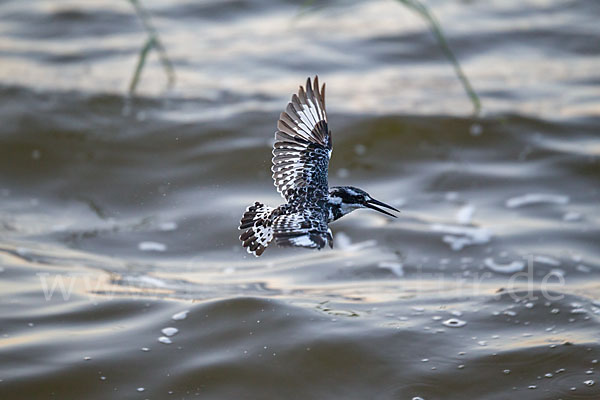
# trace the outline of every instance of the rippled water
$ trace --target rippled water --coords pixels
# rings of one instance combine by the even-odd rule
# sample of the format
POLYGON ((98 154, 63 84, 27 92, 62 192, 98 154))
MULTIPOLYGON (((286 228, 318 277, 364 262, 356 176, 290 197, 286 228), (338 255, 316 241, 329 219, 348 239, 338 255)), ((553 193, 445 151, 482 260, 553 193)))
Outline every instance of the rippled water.
POLYGON ((507 399, 600 399, 600 212, 600 87, 599 2, 517 1, 428 2, 483 102, 483 117, 471 118, 469 101, 423 21, 392 0, 338 4, 305 15, 295 2, 145 1, 176 70, 176 86, 165 91, 166 76, 154 54, 143 72, 137 99, 124 98, 145 35, 128 1, 3 2, 0 12, 0 398, 130 398, 507 399), (328 107, 334 143, 330 183, 355 185, 402 210, 398 220, 360 210, 332 225, 336 247, 318 252, 270 248, 258 259, 246 254, 239 244, 237 226, 242 211, 251 202, 281 203, 269 177, 270 151, 276 119, 297 85, 316 72, 327 85, 328 107))

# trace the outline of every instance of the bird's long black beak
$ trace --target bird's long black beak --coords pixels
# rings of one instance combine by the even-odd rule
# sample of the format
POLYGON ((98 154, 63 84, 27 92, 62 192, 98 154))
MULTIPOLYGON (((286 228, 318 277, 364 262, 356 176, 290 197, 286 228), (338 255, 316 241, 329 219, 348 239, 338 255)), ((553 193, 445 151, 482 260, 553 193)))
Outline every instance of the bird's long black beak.
POLYGON ((397 216, 389 212, 378 207, 377 206, 385 207, 385 208, 393 210, 397 212, 401 212, 399 210, 391 206, 380 201, 374 199, 370 199, 365 202, 365 206, 374 210, 378 211, 382 213, 390 216, 396 218, 397 216))

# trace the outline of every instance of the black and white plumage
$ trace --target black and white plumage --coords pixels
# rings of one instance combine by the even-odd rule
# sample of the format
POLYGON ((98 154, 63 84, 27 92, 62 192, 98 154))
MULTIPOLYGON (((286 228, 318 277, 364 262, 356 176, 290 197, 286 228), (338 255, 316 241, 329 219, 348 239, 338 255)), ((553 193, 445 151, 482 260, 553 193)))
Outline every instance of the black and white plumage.
POLYGON ((376 206, 398 211, 394 208, 373 198, 363 190, 350 186, 328 188, 328 168, 332 150, 331 133, 328 126, 325 104, 325 84, 319 87, 318 76, 312 81, 308 78, 305 88, 301 86, 279 118, 273 151, 272 168, 274 183, 278 191, 287 202, 275 209, 258 202, 248 207, 242 217, 239 229, 244 230, 240 237, 243 247, 256 256, 260 256, 273 239, 279 245, 321 249, 327 244, 333 248, 333 236, 327 224, 356 209, 368 207, 394 217, 394 215, 376 206))

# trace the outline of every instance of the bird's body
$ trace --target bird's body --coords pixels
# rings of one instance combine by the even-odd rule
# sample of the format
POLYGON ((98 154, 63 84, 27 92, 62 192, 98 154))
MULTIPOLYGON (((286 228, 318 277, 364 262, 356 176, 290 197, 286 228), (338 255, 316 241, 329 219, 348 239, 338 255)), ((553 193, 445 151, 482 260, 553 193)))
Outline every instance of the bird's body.
POLYGON ((278 191, 287 202, 276 208, 269 207, 259 202, 247 208, 242 217, 239 229, 244 230, 240 238, 249 253, 259 257, 274 238, 278 245, 321 249, 327 244, 333 248, 333 239, 331 231, 328 227, 329 223, 358 208, 368 207, 392 216, 394 215, 377 207, 377 205, 398 211, 394 208, 376 200, 360 189, 350 186, 328 188, 328 168, 332 150, 331 132, 328 127, 325 106, 325 85, 319 88, 317 76, 312 85, 309 77, 306 84, 306 90, 301 86, 290 102, 278 121, 273 152, 273 179, 278 191))

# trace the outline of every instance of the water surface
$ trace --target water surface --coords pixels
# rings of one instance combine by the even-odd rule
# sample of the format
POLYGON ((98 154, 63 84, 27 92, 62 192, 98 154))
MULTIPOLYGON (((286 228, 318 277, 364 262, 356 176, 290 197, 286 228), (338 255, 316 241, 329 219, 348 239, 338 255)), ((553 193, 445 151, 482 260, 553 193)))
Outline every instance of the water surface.
POLYGON ((527 1, 523 2, 428 2, 483 102, 483 116, 473 117, 468 99, 423 21, 397 3, 381 1, 336 5, 305 15, 294 2, 231 2, 145 1, 176 69, 176 86, 165 91, 166 77, 155 54, 150 57, 134 100, 124 97, 145 35, 127 1, 4 2, 0 8, 0 398, 132 398, 507 399, 599 399, 600 320, 599 181, 600 75, 598 8, 596 2, 527 1), (270 178, 270 148, 277 118, 297 85, 316 72, 327 85, 327 102, 335 149, 330 168, 331 185, 355 185, 402 210, 397 220, 362 209, 332 225, 335 248, 318 252, 270 248, 259 259, 245 253, 239 244, 237 226, 244 207, 258 200, 274 205, 281 203, 270 178))

